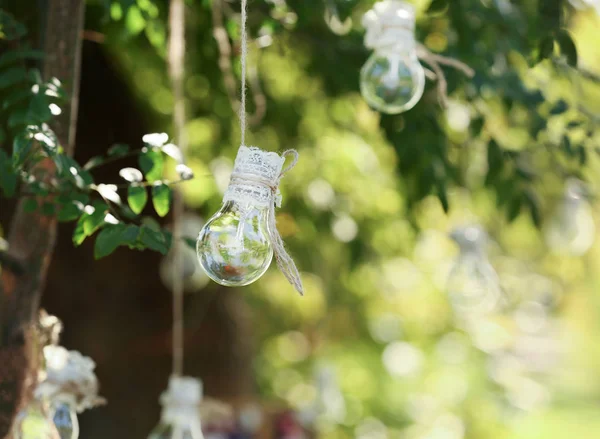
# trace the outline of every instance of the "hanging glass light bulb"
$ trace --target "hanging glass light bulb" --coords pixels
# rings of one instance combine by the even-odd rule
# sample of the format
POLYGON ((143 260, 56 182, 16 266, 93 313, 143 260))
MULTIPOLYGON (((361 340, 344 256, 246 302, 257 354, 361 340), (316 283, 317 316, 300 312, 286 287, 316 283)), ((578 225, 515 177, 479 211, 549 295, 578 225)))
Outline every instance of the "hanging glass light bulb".
POLYGON ((363 25, 366 29, 365 46, 375 51, 362 69, 360 83, 362 95, 371 106, 379 111, 390 114, 398 114, 409 110, 415 106, 423 95, 425 84, 425 72, 417 57, 415 35, 415 10, 411 4, 398 0, 385 0, 379 2, 363 16, 363 25))
POLYGON ((61 439, 59 434, 50 416, 50 411, 48 401, 40 398, 33 398, 28 405, 17 414, 13 427, 12 439, 61 439))
POLYGON ((79 426, 76 409, 76 403, 74 395, 60 395, 51 402, 50 410, 50 414, 54 424, 60 436, 60 439, 77 439, 79 436, 79 426))
POLYGON ((266 152, 257 148, 241 146, 236 159, 233 172, 229 186, 224 196, 223 206, 203 227, 197 240, 197 255, 201 266, 210 278, 221 285, 230 286, 243 286, 248 285, 259 279, 267 271, 275 252, 278 264, 283 273, 294 286, 302 293, 302 287, 298 272, 292 259, 285 251, 282 240, 276 229, 274 208, 280 205, 281 199, 278 188, 279 182, 283 174, 293 166, 295 162, 282 172, 286 155, 293 154, 298 160, 296 151, 286 152, 282 155, 272 152, 266 152))
POLYGON ((39 400, 47 401, 49 406, 49 415, 61 439, 77 439, 79 435, 79 425, 77 417, 77 413, 98 405, 105 401, 98 397, 98 382, 94 372, 95 364, 89 357, 82 356, 78 351, 69 351, 60 346, 51 345, 44 347, 43 351, 46 369, 44 378, 38 386, 35 393, 39 400))
POLYGON ((487 235, 484 230, 477 226, 470 226, 454 230, 450 236, 459 245, 460 253, 449 275, 447 286, 448 295, 452 305, 458 315, 467 318, 482 316, 496 309, 502 297, 498 276, 488 260, 485 248, 487 241, 487 235))
POLYGON ((596 229, 591 207, 586 198, 586 190, 584 184, 578 180, 572 179, 567 182, 565 192, 562 200, 545 230, 545 237, 548 247, 556 253, 564 253, 576 256, 580 256, 586 253, 591 247, 594 241, 596 229))
POLYGON ((149 436, 148 439, 204 439, 201 426, 199 406, 202 398, 202 385, 200 381, 194 378, 174 376, 170 378, 168 390, 161 397, 161 403, 163 407, 160 421, 158 425, 149 436))

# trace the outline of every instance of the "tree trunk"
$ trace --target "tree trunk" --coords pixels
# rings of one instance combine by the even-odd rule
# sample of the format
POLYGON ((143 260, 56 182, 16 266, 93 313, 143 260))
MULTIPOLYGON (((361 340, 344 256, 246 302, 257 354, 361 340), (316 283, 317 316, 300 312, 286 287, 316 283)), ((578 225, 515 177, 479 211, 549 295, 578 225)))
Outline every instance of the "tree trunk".
MULTIPOLYGON (((33 362, 30 353, 28 335, 36 319, 46 276, 55 243, 57 225, 56 218, 25 212, 22 199, 18 204, 8 236, 9 247, 8 257, 20 265, 20 270, 12 270, 5 266, 0 275, 0 293, 2 304, 0 320, 0 437, 10 437, 10 430, 15 415, 26 400, 27 390, 36 377, 31 372, 33 362)), ((81 37, 84 15, 84 0, 48 0, 47 20, 44 33, 45 53, 44 75, 48 78, 53 77, 59 78, 71 99, 53 125, 57 137, 67 153, 72 154, 74 148, 81 56, 81 37)), ((54 164, 50 159, 38 164, 49 178, 55 173, 54 164)))

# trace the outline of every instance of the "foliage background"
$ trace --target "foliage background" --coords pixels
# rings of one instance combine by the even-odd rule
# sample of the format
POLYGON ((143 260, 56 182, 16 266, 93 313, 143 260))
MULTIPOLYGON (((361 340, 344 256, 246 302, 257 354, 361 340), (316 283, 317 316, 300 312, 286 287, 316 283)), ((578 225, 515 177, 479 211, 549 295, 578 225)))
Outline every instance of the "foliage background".
MULTIPOLYGON (((186 299, 188 373, 202 377, 208 394, 239 405, 255 401, 295 408, 306 417, 319 393, 314 372, 324 365, 334 369, 344 405, 313 419, 318 438, 563 438, 569 435, 594 439, 600 431, 598 400, 600 393, 600 352, 595 341, 599 333, 598 244, 581 259, 548 253, 539 230, 559 200, 567 177, 580 176, 597 189, 600 86, 599 16, 592 10, 580 11, 559 2, 468 0, 438 2, 418 1, 418 36, 430 49, 462 60, 478 71, 472 82, 447 68, 451 101, 448 110, 440 108, 433 83, 415 109, 401 116, 382 116, 370 110, 358 94, 358 73, 368 54, 362 46, 360 17, 374 2, 353 0, 253 1, 250 5, 251 34, 256 38, 250 58, 266 100, 266 117, 251 130, 250 143, 269 150, 298 149, 302 160, 283 182, 284 207, 277 216, 280 230, 304 275, 307 296, 300 300, 274 267, 256 285, 239 291, 224 290, 199 276, 186 299), (543 365, 549 350, 562 352, 552 366, 530 374, 512 360, 509 349, 524 339, 513 312, 495 316, 473 338, 458 327, 445 293, 445 279, 458 251, 446 235, 454 227, 475 221, 484 225, 492 237, 491 258, 514 310, 527 301, 544 302, 551 311, 544 331, 526 342, 526 356, 543 365), (562 29, 568 29, 577 47, 580 74, 559 55, 575 56, 564 44, 557 44, 549 60, 544 46, 550 37, 565 42, 562 29), (337 35, 325 21, 334 9, 353 24, 346 35, 337 35)), ((108 259, 93 263, 90 243, 72 250, 69 226, 65 226, 44 299, 48 310, 66 320, 65 345, 94 357, 109 406, 82 415, 82 437, 144 437, 158 418, 157 398, 169 375, 170 296, 159 277, 162 256, 121 249, 108 259)), ((170 131, 173 103, 165 63, 168 2, 152 0, 89 1, 86 21, 88 39, 85 43, 77 159, 81 163, 117 142, 141 146, 142 133, 170 131)), ((188 53, 186 86, 190 148, 188 162, 197 179, 182 186, 189 211, 205 219, 218 209, 239 141, 238 122, 223 84, 210 1, 188 1, 188 53)), ((225 25, 237 54, 237 2, 223 2, 225 25)), ((13 205, 3 199, 0 217, 5 226, 13 205)), ((103 177, 117 181, 119 168, 107 168, 103 177)), ((233 57, 233 74, 239 73, 239 60, 233 57)))

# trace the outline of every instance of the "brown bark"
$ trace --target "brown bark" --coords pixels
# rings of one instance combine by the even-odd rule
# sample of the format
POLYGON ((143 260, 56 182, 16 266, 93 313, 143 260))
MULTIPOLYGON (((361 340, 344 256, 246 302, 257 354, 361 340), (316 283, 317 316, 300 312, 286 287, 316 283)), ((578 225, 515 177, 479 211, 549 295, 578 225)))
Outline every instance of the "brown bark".
MULTIPOLYGON (((15 414, 26 398, 26 383, 32 363, 28 350, 27 336, 35 322, 46 276, 56 239, 57 224, 55 218, 25 211, 22 199, 17 206, 9 234, 9 246, 8 255, 11 260, 19 262, 21 270, 14 272, 4 267, 0 275, 0 296, 2 304, 0 319, 0 360, 3 366, 0 370, 0 437, 8 437, 15 414)), ((74 147, 81 53, 81 36, 84 13, 84 0, 49 0, 44 40, 46 57, 44 67, 44 76, 59 78, 71 99, 53 126, 59 141, 67 153, 72 154, 74 147)), ((55 170, 52 160, 46 160, 39 165, 41 171, 50 179, 55 170)))

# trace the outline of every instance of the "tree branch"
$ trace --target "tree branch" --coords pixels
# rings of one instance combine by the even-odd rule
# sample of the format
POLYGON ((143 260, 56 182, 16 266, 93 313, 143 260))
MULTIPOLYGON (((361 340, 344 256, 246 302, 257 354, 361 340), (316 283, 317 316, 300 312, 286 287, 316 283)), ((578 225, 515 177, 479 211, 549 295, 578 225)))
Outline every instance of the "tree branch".
MULTIPOLYGON (((9 437, 13 419, 20 407, 27 402, 29 392, 35 384, 35 374, 31 373, 36 361, 30 354, 27 341, 36 321, 43 288, 55 243, 57 223, 55 218, 27 212, 22 198, 17 206, 8 237, 8 250, 4 259, 21 262, 23 271, 18 277, 13 270, 3 270, 0 274, 0 376, 0 438, 9 437)), ((74 147, 80 73, 83 22, 85 0, 54 0, 48 3, 44 38, 45 54, 44 74, 46 78, 57 77, 65 84, 66 91, 71 98, 69 103, 63 107, 63 113, 53 122, 53 127, 61 144, 67 153, 72 154, 74 147)), ((36 171, 42 174, 49 180, 54 176, 56 169, 53 161, 47 159, 36 165, 36 171)))

